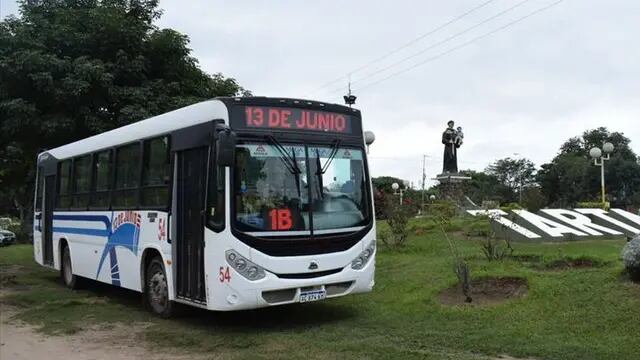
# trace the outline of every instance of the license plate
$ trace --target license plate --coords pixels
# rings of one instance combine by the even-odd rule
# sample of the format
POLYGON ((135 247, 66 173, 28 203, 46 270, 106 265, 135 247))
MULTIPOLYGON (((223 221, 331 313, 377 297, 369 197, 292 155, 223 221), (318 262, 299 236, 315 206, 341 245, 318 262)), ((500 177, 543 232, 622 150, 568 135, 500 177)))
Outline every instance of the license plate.
POLYGON ((324 290, 314 290, 316 291, 302 292, 300 295, 299 302, 302 303, 306 302, 317 301, 325 299, 326 295, 326 291, 324 290))

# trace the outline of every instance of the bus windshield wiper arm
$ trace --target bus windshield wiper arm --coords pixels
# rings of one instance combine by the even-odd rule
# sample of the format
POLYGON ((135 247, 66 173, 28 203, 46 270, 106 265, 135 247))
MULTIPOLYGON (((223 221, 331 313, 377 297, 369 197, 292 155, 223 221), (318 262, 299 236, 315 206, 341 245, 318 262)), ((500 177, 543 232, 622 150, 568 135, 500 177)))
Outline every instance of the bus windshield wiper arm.
MULTIPOLYGON (((341 141, 340 139, 336 139, 333 144, 329 156, 326 161, 322 167, 323 168, 317 168, 321 175, 327 172, 329 166, 334 159, 337 154, 339 146, 341 141)), ((318 150, 316 148, 316 153, 319 159, 319 157, 318 150)))
POLYGON ((284 163, 287 169, 293 174, 298 174, 298 176, 301 172, 299 167, 295 158, 295 152, 296 151, 292 150, 293 156, 288 153, 286 149, 276 138, 271 135, 267 135, 266 137, 271 144, 277 149, 280 154, 280 158, 284 163))
POLYGON ((269 141, 278 151, 281 154, 280 158, 283 162, 288 171, 294 175, 296 183, 296 186, 299 198, 301 197, 300 178, 301 171, 298 165, 295 153, 295 149, 292 148, 292 152, 293 156, 289 154, 282 144, 272 135, 267 135, 266 137, 269 141))
POLYGON ((340 139, 336 139, 331 149, 329 156, 324 165, 321 164, 320 156, 318 148, 316 148, 316 175, 319 188, 319 193, 322 199, 324 198, 323 185, 323 174, 325 174, 329 166, 337 154, 339 145, 340 143, 340 139))

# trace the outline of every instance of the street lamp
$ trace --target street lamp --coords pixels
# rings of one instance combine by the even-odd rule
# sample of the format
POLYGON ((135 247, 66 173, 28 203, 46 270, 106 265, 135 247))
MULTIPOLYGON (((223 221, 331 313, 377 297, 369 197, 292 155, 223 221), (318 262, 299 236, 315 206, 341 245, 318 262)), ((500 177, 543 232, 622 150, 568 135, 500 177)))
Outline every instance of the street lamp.
POLYGON ((601 150, 599 147, 592 148, 589 153, 594 160, 594 164, 601 167, 601 191, 603 207, 606 205, 605 177, 604 166, 605 161, 610 160, 610 155, 614 150, 615 148, 613 144, 609 142, 604 142, 601 150))
POLYGON ((405 180, 406 181, 403 181, 404 188, 400 188, 400 186, 399 184, 395 182, 392 184, 392 188, 394 191, 393 195, 399 195, 400 203, 401 206, 403 203, 403 197, 404 193, 409 185, 409 182, 405 180))

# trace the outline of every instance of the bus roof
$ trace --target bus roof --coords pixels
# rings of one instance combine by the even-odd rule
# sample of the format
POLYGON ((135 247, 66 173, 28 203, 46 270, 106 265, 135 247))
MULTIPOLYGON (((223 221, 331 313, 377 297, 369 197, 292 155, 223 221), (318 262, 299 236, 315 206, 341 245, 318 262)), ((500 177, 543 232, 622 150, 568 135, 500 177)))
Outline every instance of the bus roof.
POLYGON ((112 147, 142 139, 164 134, 179 129, 203 123, 216 119, 224 119, 228 124, 228 113, 226 105, 221 101, 214 99, 201 102, 159 115, 124 126, 65 145, 43 152, 47 153, 57 159, 65 159, 98 150, 112 147))
POLYGON ((331 111, 338 111, 360 115, 359 110, 341 105, 301 99, 260 97, 221 97, 204 101, 149 118, 96 135, 43 152, 39 155, 48 154, 58 160, 70 158, 102 149, 110 148, 142 139, 149 138, 172 132, 172 131, 218 119, 222 119, 229 125, 229 114, 228 107, 233 104, 296 105, 307 105, 331 111))

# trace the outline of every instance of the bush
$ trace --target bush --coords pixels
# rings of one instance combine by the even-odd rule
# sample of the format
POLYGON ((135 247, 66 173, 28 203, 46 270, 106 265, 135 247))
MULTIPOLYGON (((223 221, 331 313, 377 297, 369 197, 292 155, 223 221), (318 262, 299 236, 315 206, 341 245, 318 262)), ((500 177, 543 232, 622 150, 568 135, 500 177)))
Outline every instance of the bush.
POLYGON ((439 219, 443 218, 445 219, 449 219, 457 215, 457 207, 455 203, 451 201, 443 200, 438 200, 426 205, 425 214, 427 216, 435 219, 439 219))
POLYGON ((484 255, 489 262, 495 260, 500 261, 504 259, 513 255, 514 250, 509 240, 507 239, 498 239, 493 231, 487 235, 481 240, 481 249, 484 255))
POLYGON ((409 234, 409 230, 408 223, 412 213, 411 209, 407 206, 403 204, 402 205, 397 202, 391 197, 385 198, 384 215, 389 226, 389 230, 384 230, 380 232, 380 240, 384 245, 396 247, 403 246, 409 234))
POLYGON ((640 280, 640 235, 638 235, 624 246, 622 253, 622 259, 625 267, 628 273, 632 279, 636 280, 640 280))
POLYGON ((521 210, 522 208, 523 207, 519 205, 521 204, 515 203, 507 203, 501 206, 500 207, 501 210, 506 212, 508 213, 512 211, 510 210, 521 210))
POLYGON ((605 210, 609 210, 610 206, 608 202, 604 204, 601 202, 578 202, 575 207, 576 208, 602 208, 605 210))
POLYGON ((484 237, 490 235, 492 231, 491 228, 491 222, 487 216, 475 216, 473 220, 468 223, 464 226, 464 231, 466 236, 471 237, 484 237))
POLYGON ((546 206, 547 200, 539 187, 528 187, 523 190, 522 197, 522 203, 523 207, 530 211, 535 213, 546 206))

